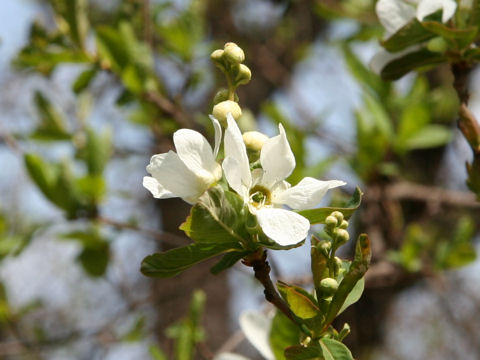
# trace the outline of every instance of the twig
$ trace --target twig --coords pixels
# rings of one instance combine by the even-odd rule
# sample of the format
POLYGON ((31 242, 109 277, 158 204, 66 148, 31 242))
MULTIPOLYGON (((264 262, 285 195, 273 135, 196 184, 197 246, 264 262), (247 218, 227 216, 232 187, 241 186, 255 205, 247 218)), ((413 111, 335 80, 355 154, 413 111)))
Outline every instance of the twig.
POLYGON ((159 108, 164 112, 174 118, 180 126, 190 128, 191 126, 190 122, 182 111, 171 101, 159 93, 157 92, 147 92, 144 96, 146 100, 157 106, 159 108))
POLYGON ((293 312, 291 310, 288 305, 281 297, 276 290, 269 275, 271 270, 267 260, 267 254, 266 250, 262 251, 260 250, 241 261, 245 265, 253 268, 256 279, 260 281, 264 287, 264 291, 265 299, 272 304, 284 314, 293 322, 300 327, 303 332, 307 332, 293 312))

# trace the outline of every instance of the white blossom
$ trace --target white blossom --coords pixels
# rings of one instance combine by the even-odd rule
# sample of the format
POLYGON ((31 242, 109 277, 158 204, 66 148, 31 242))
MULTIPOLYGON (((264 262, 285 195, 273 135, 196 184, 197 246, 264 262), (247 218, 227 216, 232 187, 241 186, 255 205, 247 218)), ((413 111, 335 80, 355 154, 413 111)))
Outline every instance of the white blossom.
POLYGON ((295 210, 300 210, 310 208, 318 204, 328 190, 346 184, 340 180, 322 181, 308 177, 301 180, 297 185, 292 187, 285 179, 290 175, 295 167, 295 160, 282 125, 278 125, 280 134, 265 141, 260 153, 260 161, 261 167, 251 171, 246 149, 241 132, 230 113, 227 117, 228 125, 225 135, 224 143, 225 149, 225 158, 222 164, 225 176, 230 187, 240 195, 248 206, 251 213, 256 215, 259 224, 265 234, 274 241, 283 246, 295 244, 305 239, 308 233, 310 226, 309 220, 293 211, 283 209, 284 204, 295 210))
POLYGON ((145 176, 143 179, 143 186, 150 191, 155 198, 163 199, 174 197, 179 197, 193 205, 203 193, 210 187, 220 180, 222 176, 222 169, 215 159, 218 153, 221 139, 221 127, 217 120, 213 119, 215 131, 215 147, 213 151, 209 143, 203 135, 193 130, 187 129, 181 129, 175 132, 173 138, 175 146, 177 152, 170 151, 167 153, 153 155, 146 169, 152 176, 145 176))

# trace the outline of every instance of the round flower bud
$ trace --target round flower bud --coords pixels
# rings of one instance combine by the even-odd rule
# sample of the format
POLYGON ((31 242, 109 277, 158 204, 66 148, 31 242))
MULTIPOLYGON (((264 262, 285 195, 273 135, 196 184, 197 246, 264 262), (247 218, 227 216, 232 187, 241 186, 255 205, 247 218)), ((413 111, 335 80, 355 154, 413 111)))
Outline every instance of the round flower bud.
POLYGON ((347 229, 349 224, 348 225, 348 221, 344 220, 343 220, 339 226, 341 229, 347 229))
POLYGON ((342 244, 346 243, 349 239, 349 233, 344 229, 338 229, 336 232, 336 240, 341 244, 342 244))
POLYGON ((331 278, 326 278, 321 280, 320 285, 319 287, 321 292, 325 297, 329 297, 331 296, 337 291, 338 287, 338 283, 335 279, 331 278))
POLYGON ((316 246, 319 251, 321 251, 321 253, 328 257, 330 249, 331 249, 331 242, 325 240, 321 240, 316 246))
POLYGON ((337 226, 338 223, 337 218, 331 215, 329 216, 327 216, 325 220, 325 225, 328 227, 326 228, 332 229, 337 226))
POLYGON ((231 113, 234 119, 238 120, 242 114, 240 106, 236 102, 229 100, 220 102, 213 107, 212 114, 221 124, 225 128, 227 128, 227 113, 231 113))
POLYGON ((240 85, 247 84, 251 79, 251 71, 247 66, 243 64, 239 64, 235 71, 236 72, 235 79, 235 83, 236 85, 240 85))
POLYGON ((268 139, 268 137, 262 133, 261 133, 257 131, 248 131, 243 134, 243 140, 247 148, 247 150, 249 149, 255 151, 260 151, 263 145, 268 139))
POLYGON ((334 216, 338 221, 340 224, 344 219, 344 218, 343 214, 339 211, 335 211, 331 213, 330 216, 334 216))
POLYGON ((224 50, 218 49, 212 52, 210 56, 211 60, 215 62, 216 63, 221 63, 223 60, 224 50))
POLYGON ((245 55, 242 49, 236 44, 232 42, 230 42, 225 44, 224 49, 224 55, 226 60, 233 64, 238 64, 242 63, 245 59, 245 55))

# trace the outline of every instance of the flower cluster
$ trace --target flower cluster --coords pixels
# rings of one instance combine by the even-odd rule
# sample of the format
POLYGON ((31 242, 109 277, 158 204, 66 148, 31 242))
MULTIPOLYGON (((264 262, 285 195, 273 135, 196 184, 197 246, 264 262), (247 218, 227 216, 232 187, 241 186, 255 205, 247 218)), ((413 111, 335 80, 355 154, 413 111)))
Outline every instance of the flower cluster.
POLYGON ((284 246, 294 245, 304 240, 310 228, 310 221, 294 211, 285 209, 284 205, 293 210, 301 210, 310 208, 318 204, 328 190, 346 184, 340 180, 322 181, 307 176, 294 186, 285 181, 295 168, 296 163, 283 126, 279 124, 279 134, 271 138, 259 133, 248 133, 242 134, 231 113, 227 114, 227 126, 224 136, 224 151, 225 157, 221 165, 216 161, 222 136, 222 129, 219 122, 211 115, 215 130, 215 146, 213 150, 204 136, 193 130, 181 129, 174 133, 174 143, 177 151, 154 155, 146 169, 152 176, 143 177, 143 185, 157 198, 179 197, 191 204, 195 204, 208 189, 218 183, 224 177, 228 185, 227 191, 233 190, 243 201, 250 214, 254 215, 263 233, 278 244, 284 246), (256 149, 259 154, 259 160, 251 162, 248 155, 246 143, 256 149))

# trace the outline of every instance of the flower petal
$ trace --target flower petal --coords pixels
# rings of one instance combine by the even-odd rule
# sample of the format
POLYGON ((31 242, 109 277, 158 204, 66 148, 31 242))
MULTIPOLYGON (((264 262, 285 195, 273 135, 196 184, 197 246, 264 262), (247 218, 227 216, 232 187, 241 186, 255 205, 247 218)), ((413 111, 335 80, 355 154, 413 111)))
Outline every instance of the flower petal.
POLYGON ((167 190, 154 178, 149 176, 145 176, 143 179, 143 186, 152 193, 152 195, 156 198, 162 199, 175 197, 177 196, 167 190))
POLYGON ((434 13, 439 10, 442 10, 442 22, 445 23, 455 14, 457 5, 454 0, 421 0, 417 8, 416 16, 419 21, 422 21, 425 17, 434 13))
POLYGON ((292 211, 276 208, 262 208, 257 211, 256 215, 259 224, 265 234, 266 235, 277 243, 283 246, 293 245, 305 239, 308 234, 310 223, 306 218, 292 211))
POLYGON ((274 360, 275 358, 269 343, 269 338, 272 322, 271 318, 261 312, 248 310, 240 315, 239 321, 241 329, 249 341, 260 353, 266 360, 274 360))
POLYGON ((273 202, 276 204, 285 204, 293 209, 300 210, 311 208, 318 204, 324 196, 328 190, 346 184, 345 182, 338 180, 322 181, 309 177, 305 177, 296 185, 280 193, 274 195, 273 202))
POLYGON ((223 162, 222 165, 226 179, 231 188, 237 192, 244 200, 246 203, 248 200, 248 187, 243 184, 241 179, 242 175, 241 172, 241 168, 236 159, 232 157, 226 157, 223 162))
POLYGON ((222 134, 222 128, 218 120, 214 118, 214 117, 210 115, 210 120, 211 118, 214 127, 215 135, 215 140, 214 152, 213 154, 215 159, 217 157, 219 150, 221 142, 222 134))
POLYGON ((180 129, 174 133, 173 138, 178 156, 189 169, 199 177, 203 179, 210 184, 220 179, 221 173, 219 175, 219 165, 215 160, 212 149, 206 138, 198 132, 188 129, 180 129))
POLYGON ((230 162, 226 169, 224 165, 225 174, 230 186, 236 190, 238 179, 245 187, 249 188, 251 184, 251 177, 250 168, 246 148, 239 128, 230 112, 227 116, 227 122, 228 126, 225 132, 224 142, 225 156, 224 164, 227 159, 231 158, 235 159, 235 162, 230 162), (233 182, 233 176, 237 176, 238 178, 235 184, 230 183, 230 178, 233 182), (232 171, 231 175, 227 174, 227 171, 232 171), (233 169, 235 165, 236 169, 233 169))
POLYGON ((415 17, 415 8, 401 0, 379 0, 376 4, 376 12, 379 19, 381 23, 386 30, 386 37, 388 38, 409 22, 415 17))
POLYGON ((169 151, 168 153, 160 154, 152 156, 150 163, 147 167, 147 170, 167 192, 168 191, 190 203, 194 203, 198 198, 208 187, 204 182, 200 181, 194 173, 186 166, 175 152, 169 151))
POLYGON ((263 179, 264 184, 268 187, 270 187, 275 183, 283 180, 289 176, 295 167, 295 159, 287 139, 285 131, 282 125, 279 123, 279 128, 280 134, 267 140, 263 145, 260 156, 260 162, 265 173, 263 179))

